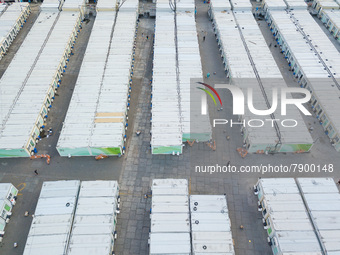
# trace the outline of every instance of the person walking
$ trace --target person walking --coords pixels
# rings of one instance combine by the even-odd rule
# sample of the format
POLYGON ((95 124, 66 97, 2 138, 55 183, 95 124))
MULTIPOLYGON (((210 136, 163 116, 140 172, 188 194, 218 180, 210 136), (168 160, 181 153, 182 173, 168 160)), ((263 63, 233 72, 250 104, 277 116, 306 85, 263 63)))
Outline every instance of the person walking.
POLYGON ((34 170, 35 175, 37 176, 39 174, 37 170, 38 169, 34 170))
POLYGON ((206 37, 204 36, 203 36, 203 40, 204 42, 206 37))
POLYGON ((230 165, 230 161, 228 161, 227 166, 228 168, 230 165))

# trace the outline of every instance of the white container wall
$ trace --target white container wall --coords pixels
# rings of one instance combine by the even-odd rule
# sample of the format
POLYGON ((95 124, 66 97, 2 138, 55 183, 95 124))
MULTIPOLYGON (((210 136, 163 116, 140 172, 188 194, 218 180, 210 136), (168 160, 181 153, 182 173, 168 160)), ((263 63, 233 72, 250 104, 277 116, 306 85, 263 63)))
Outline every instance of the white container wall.
POLYGON ((274 255, 293 254, 304 253, 314 255, 322 255, 321 248, 314 230, 313 225, 310 221, 305 205, 298 188, 293 178, 278 178, 269 179, 261 178, 254 187, 255 194, 258 195, 259 201, 258 209, 262 212, 264 229, 266 229, 268 236, 268 241, 272 249, 274 255))
POLYGON ((117 210, 119 207, 119 189, 117 181, 83 181, 81 185, 72 228, 67 255, 104 255, 113 254, 117 216, 117 210))
POLYGON ((154 179, 152 183, 152 202, 150 214, 151 220, 151 225, 149 237, 149 247, 150 255, 159 255, 163 254, 180 255, 191 254, 190 239, 190 224, 189 207, 188 184, 187 180, 183 179, 154 179))
POLYGON ((25 246, 24 255, 37 255, 46 254, 55 255, 66 254, 68 244, 75 210, 81 181, 73 180, 71 181, 66 181, 44 182, 41 191, 31 226, 25 246))
POLYGON ((6 3, 1 3, 0 8, 0 16, 5 12, 8 6, 6 3))
MULTIPOLYGON (((244 94, 247 94, 248 88, 253 88, 253 104, 256 109, 268 109, 272 102, 273 87, 279 90, 282 88, 288 88, 273 58, 251 11, 231 11, 228 4, 225 4, 225 11, 216 10, 211 5, 209 13, 213 20, 213 25, 222 56, 224 60, 225 68, 228 77, 231 78, 231 83, 242 89, 244 94)), ((262 123, 266 123, 267 119, 278 119, 282 120, 287 117, 281 114, 281 107, 279 106, 272 116, 259 116, 254 114, 249 111, 247 105, 245 105, 245 115, 239 116, 239 120, 246 123, 242 129, 244 146, 249 153, 286 152, 308 152, 313 145, 313 141, 303 120, 297 108, 292 106, 288 107, 288 113, 290 118, 295 119, 298 124, 296 127, 285 127, 278 122, 273 120, 273 125, 268 125, 264 124, 261 128, 253 127, 247 124, 253 119, 260 119, 262 123)), ((237 0, 234 5, 239 2, 237 0)))
POLYGON ((331 255, 340 253, 340 241, 339 237, 340 233, 340 195, 337 187, 332 178, 298 178, 297 181, 306 202, 307 207, 310 212, 312 218, 316 229, 319 234, 325 250, 325 254, 331 255))
POLYGON ((39 16, 0 81, 1 98, 0 105, 1 103, 0 119, 1 123, 0 130, 0 157, 28 157, 37 152, 35 146, 39 139, 40 133, 45 126, 45 122, 54 99, 54 94, 60 85, 62 75, 66 70, 68 61, 81 24, 79 12, 60 12, 56 9, 52 10, 42 11, 39 16))
POLYGON ((14 3, 6 7, 3 5, 3 13, 0 13, 0 60, 7 51, 18 33, 25 23, 31 12, 30 7, 28 3, 14 3))
POLYGON ((16 204, 16 200, 18 192, 17 188, 16 188, 10 183, 0 183, 0 242, 2 242, 2 239, 5 233, 5 228, 6 224, 9 220, 12 213, 13 206, 16 204))
POLYGON ((336 10, 322 9, 318 15, 318 16, 330 32, 337 40, 340 44, 340 10, 338 9, 336 10))
POLYGON ((317 12, 319 14, 320 14, 322 10, 329 9, 333 9, 335 10, 340 9, 340 7, 338 3, 336 1, 332 0, 314 0, 312 6, 317 12))
POLYGON ((277 11, 268 9, 266 15, 267 22, 272 32, 294 75, 297 79, 301 87, 307 88, 312 93, 311 105, 320 123, 323 127, 331 142, 337 151, 340 151, 340 137, 339 133, 340 127, 340 118, 337 110, 340 106, 339 100, 340 92, 339 76, 340 66, 340 54, 323 31, 311 16, 307 10, 293 10, 288 13, 283 11, 277 11))
POLYGON ((18 190, 15 186, 10 183, 0 183, 0 198, 7 199, 13 205, 17 204, 16 203, 16 200, 18 192, 18 190))
POLYGON ((214 254, 235 255, 233 242, 226 198, 227 197, 219 195, 190 195, 190 202, 191 224, 192 250, 192 254, 214 254))
POLYGON ((98 12, 95 21, 81 68, 68 110, 57 146, 57 150, 61 156, 87 156, 103 154, 108 155, 121 155, 125 153, 124 143, 126 139, 125 131, 127 127, 127 115, 129 108, 129 94, 131 90, 134 61, 134 44, 136 35, 136 26, 138 1, 128 1, 123 3, 118 12, 108 10, 98 12), (115 23, 115 15, 117 15, 117 19, 115 23))

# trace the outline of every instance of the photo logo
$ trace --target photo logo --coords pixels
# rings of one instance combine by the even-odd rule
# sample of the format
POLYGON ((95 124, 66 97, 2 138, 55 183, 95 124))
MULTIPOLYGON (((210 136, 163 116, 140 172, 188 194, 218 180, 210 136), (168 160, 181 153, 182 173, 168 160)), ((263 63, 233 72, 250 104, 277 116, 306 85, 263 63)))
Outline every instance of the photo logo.
MULTIPOLYGON (((278 100, 279 94, 281 97, 281 115, 287 115, 287 105, 294 105, 305 115, 312 115, 303 105, 303 103, 307 103, 311 98, 311 94, 307 89, 303 88, 295 88, 287 87, 285 88, 281 88, 281 92, 282 93, 278 94, 278 88, 273 88, 271 96, 272 100, 270 109, 262 110, 255 109, 253 101, 253 88, 247 88, 247 104, 249 111, 255 115, 262 116, 273 114, 276 110, 278 106, 278 100), (303 98, 291 98, 291 93, 297 93, 305 95, 303 98)), ((240 88, 233 85, 223 84, 216 84, 214 88, 221 89, 227 89, 231 92, 233 99, 233 115, 245 115, 245 97, 243 92, 240 88)), ((207 112, 207 101, 205 95, 202 95, 201 100, 201 114, 206 116, 207 112)), ((222 102, 219 95, 213 87, 209 85, 204 83, 198 82, 213 91, 218 98, 222 106, 222 102)), ((197 87, 205 92, 210 95, 216 106, 216 101, 211 92, 205 89, 197 87)))
MULTIPOLYGON (((217 97, 218 98, 221 105, 221 106, 223 105, 220 97, 216 90, 211 86, 205 83, 199 82, 196 83, 203 85, 211 90, 217 97)), ((214 102, 215 106, 217 106, 217 105, 216 101, 214 97, 211 93, 211 92, 205 89, 198 87, 197 88, 205 92, 211 97, 214 102)))

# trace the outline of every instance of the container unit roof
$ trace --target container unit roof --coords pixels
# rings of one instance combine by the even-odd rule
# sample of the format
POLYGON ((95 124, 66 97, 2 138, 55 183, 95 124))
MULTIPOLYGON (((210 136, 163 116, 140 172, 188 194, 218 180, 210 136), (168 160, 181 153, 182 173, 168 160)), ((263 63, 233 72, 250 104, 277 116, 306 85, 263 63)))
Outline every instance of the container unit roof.
POLYGON ((17 23, 17 21, 26 11, 29 6, 28 2, 27 4, 21 3, 14 3, 10 5, 9 5, 5 12, 1 14, 1 9, 0 12, 0 44, 9 35, 13 28, 17 23))
POLYGON ((58 9, 62 6, 62 2, 58 0, 44 0, 40 7, 42 11, 58 11, 58 9))
POLYGON ((102 1, 98 1, 97 6, 96 4, 97 11, 115 11, 116 5, 116 1, 110 0, 100 0, 102 1))
POLYGON ((286 3, 282 0, 264 0, 263 3, 263 4, 265 11, 269 9, 270 10, 283 10, 287 9, 286 3))
POLYGON ((307 5, 305 1, 303 0, 284 0, 284 1, 286 4, 289 10, 290 9, 307 9, 307 5))
POLYGON ((340 54, 321 29, 315 22, 308 12, 303 10, 297 10, 292 13, 276 12, 274 11, 269 13, 270 17, 273 22, 272 26, 277 29, 284 41, 284 47, 288 48, 292 56, 308 81, 312 89, 313 95, 318 99, 318 103, 323 107, 324 111, 334 125, 334 127, 339 134, 340 118, 336 110, 340 105, 339 96, 340 98, 340 92, 335 83, 326 69, 326 67, 329 69, 335 79, 339 82, 340 75, 339 70, 340 60, 339 58, 340 54), (297 19, 299 25, 307 35, 319 55, 323 60, 326 66, 323 65, 318 57, 311 47, 307 43, 303 35, 298 31, 291 18, 291 13, 297 19))
POLYGON ((138 11, 139 1, 137 0, 130 0, 128 1, 121 1, 119 9, 120 12, 134 12, 138 13, 138 11))
MULTIPOLYGON (((253 104, 256 109, 268 109, 265 99, 266 96, 270 104, 272 101, 272 88, 275 87, 279 89, 287 87, 280 72, 256 23, 251 12, 241 12, 235 11, 234 14, 230 13, 216 13, 215 17, 216 25, 220 35, 222 51, 224 52, 232 81, 235 84, 246 92, 249 87, 253 88, 253 104), (245 49, 242 38, 238 32, 237 24, 240 26, 247 49, 245 49), (255 70, 248 56, 250 55, 256 68, 255 70), (261 79, 256 79, 255 71, 261 79), (261 85, 265 92, 265 96, 261 91, 261 85)), ((279 136, 281 139, 281 143, 287 147, 283 147, 281 151, 290 150, 288 147, 297 148, 301 145, 306 144, 312 144, 312 139, 298 110, 293 107, 288 107, 288 115, 297 120, 298 124, 296 128, 279 127, 277 130, 270 125, 265 125, 259 129, 255 127, 247 127, 247 133, 250 144, 269 144, 274 145, 279 142, 279 136)), ((245 107, 247 109, 244 116, 246 122, 256 116, 245 107)), ((275 113, 275 117, 282 120, 279 106, 275 113)), ((268 116, 262 119, 268 119, 268 116)))
POLYGON ((188 233, 150 233, 149 246, 150 246, 149 250, 149 254, 152 255, 163 255, 167 254, 172 255, 190 255, 191 253, 190 240, 190 234, 188 233))
POLYGON ((339 5, 336 1, 332 0, 314 0, 313 5, 315 9, 317 4, 318 5, 323 9, 339 9, 339 5))
POLYGON ((248 0, 230 0, 231 5, 231 9, 234 11, 252 11, 252 5, 250 1, 248 0))
POLYGON ((340 254, 340 242, 339 238, 340 230, 340 195, 337 187, 332 178, 298 178, 297 181, 299 185, 306 202, 306 205, 314 221, 315 227, 318 232, 327 254, 340 254))
POLYGON ((135 29, 136 27, 136 10, 133 12, 119 12, 115 26, 114 24, 115 12, 110 11, 98 13, 84 58, 64 123, 62 131, 58 143, 57 148, 61 156, 73 155, 76 156, 97 155, 103 153, 107 155, 117 155, 123 152, 129 89, 135 29), (114 25, 113 37, 111 39, 111 33, 114 25))
POLYGON ((190 198, 191 224, 192 248, 193 254, 226 254, 230 255, 234 254, 233 242, 232 238, 226 198, 225 196, 215 195, 191 195, 190 198))
POLYGON ((187 214, 189 209, 189 203, 188 198, 187 196, 179 195, 173 195, 169 194, 171 195, 156 195, 153 198, 151 207, 152 213, 176 213, 187 214))
POLYGON ((264 3, 265 9, 274 10, 280 10, 291 9, 289 10, 298 9, 307 9, 307 5, 305 1, 303 0, 265 0, 264 3))
POLYGON ((80 9, 89 1, 85 0, 65 0, 62 6, 62 10, 65 11, 80 11, 80 9))
POLYGON ((316 236, 313 231, 281 231, 278 236, 274 237, 274 242, 277 247, 279 247, 280 254, 299 254, 318 255, 322 255, 318 241, 316 236))
POLYGON ((170 11, 169 2, 166 0, 157 0, 156 3, 156 15, 157 13, 158 12, 168 12, 170 11))
POLYGON ((45 107, 46 98, 58 71, 59 71, 61 63, 72 39, 76 24, 79 19, 79 15, 71 12, 63 12, 59 14, 47 11, 43 11, 32 29, 9 67, 6 71, 0 82, 0 87, 5 95, 5 100, 1 100, 2 108, 2 124, 0 138, 0 148, 9 149, 21 149, 26 147, 36 126, 37 119, 41 118, 42 107, 45 107), (12 84, 14 84, 10 90, 6 89, 12 84), (59 19, 55 19, 57 15, 59 19), (17 131, 14 134, 13 130, 17 131), (41 24, 39 22, 41 17, 41 24))
POLYGON ((80 181, 57 181, 55 182, 44 182, 41 191, 37 206, 35 211, 34 216, 28 236, 24 252, 24 255, 47 254, 58 255, 65 254, 67 247, 73 219, 76 201, 79 190, 80 181))
POLYGON ((119 190, 117 181, 83 181, 81 184, 72 230, 67 255, 93 254, 104 255, 112 253, 114 243, 113 236, 115 231, 118 190, 119 190))
POLYGON ((214 1, 210 1, 209 6, 212 12, 219 12, 224 11, 231 10, 231 5, 229 1, 221 0, 216 0, 214 1))
POLYGON ((262 196, 281 194, 298 194, 299 192, 294 179, 292 178, 263 178, 259 179, 256 185, 259 193, 260 200, 262 196))
POLYGON ((172 213, 162 213, 154 212, 153 210, 153 213, 151 217, 151 225, 150 232, 153 233, 186 233, 190 232, 190 220, 189 213, 172 213))
POLYGON ((182 0, 184 1, 179 1, 176 3, 176 7, 177 13, 178 14, 182 12, 185 12, 194 14, 195 8, 195 1, 193 0, 182 0))
POLYGON ((178 195, 187 196, 188 194, 188 181, 185 179, 154 179, 152 182, 152 194, 153 196, 162 195, 170 196, 171 195, 178 195))
MULTIPOLYGON (((202 81, 203 76, 196 27, 194 11, 177 11, 176 20, 177 18, 177 30, 178 52, 178 58, 180 89, 181 118, 183 141, 190 140, 207 141, 211 139, 211 133, 212 133, 209 115, 201 115, 201 95, 203 91, 196 89, 197 86, 201 86, 196 81, 202 81)), ((184 1, 184 3, 189 2, 185 5, 191 5, 194 10, 194 4, 190 1, 184 1)))
POLYGON ((167 9, 162 1, 157 1, 156 22, 155 29, 154 48, 152 94, 152 136, 151 140, 152 152, 155 154, 182 153, 182 137, 180 117, 179 93, 178 89, 176 69, 176 48, 174 34, 174 16, 167 1, 166 3, 167 9), (170 107, 167 103, 171 103, 170 107))

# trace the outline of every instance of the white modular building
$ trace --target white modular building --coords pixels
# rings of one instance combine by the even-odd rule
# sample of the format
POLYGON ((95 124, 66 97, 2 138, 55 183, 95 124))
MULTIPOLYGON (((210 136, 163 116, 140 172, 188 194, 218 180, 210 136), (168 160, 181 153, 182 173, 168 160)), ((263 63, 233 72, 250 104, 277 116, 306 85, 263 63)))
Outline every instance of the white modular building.
POLYGON ((278 11, 272 11, 268 10, 266 15, 266 19, 273 34, 293 73, 301 86, 309 90, 312 94, 311 105, 319 121, 329 138, 331 143, 338 152, 340 149, 339 130, 340 124, 340 120, 336 110, 339 103, 340 90, 339 79, 339 59, 340 54, 322 30, 306 10, 297 10, 289 13, 278 11))
MULTIPOLYGON (((254 109, 269 109, 272 107, 273 91, 275 89, 279 90, 288 88, 255 20, 251 11, 230 11, 228 3, 222 12, 211 7, 209 13, 213 20, 213 25, 225 67, 227 77, 231 79, 231 84, 236 85, 247 95, 248 89, 252 89, 253 93, 252 97, 254 109)), ((259 116, 249 111, 245 102, 245 115, 239 115, 239 120, 246 124, 240 125, 243 138, 244 146, 249 153, 303 152, 308 152, 314 144, 298 108, 291 106, 287 106, 287 115, 298 123, 294 128, 281 125, 279 121, 274 119, 284 120, 286 116, 282 114, 280 105, 272 115, 259 116), (259 128, 249 124, 254 119, 259 119, 263 125, 259 128), (268 119, 273 121, 271 125, 265 125, 268 119)), ((289 93, 286 97, 290 98, 292 97, 289 93)))
POLYGON ((121 6, 117 12, 108 10, 109 5, 105 5, 99 8, 107 11, 98 11, 96 18, 71 100, 59 139, 57 146, 57 150, 61 156, 89 156, 102 154, 109 155, 121 155, 125 153, 125 148, 124 144, 126 139, 125 131, 127 127, 130 93, 132 86, 132 77, 133 73, 136 30, 138 1, 126 1, 121 6))
POLYGON ((315 228, 318 233, 324 249, 324 254, 333 255, 340 254, 340 238, 339 240, 340 232, 340 195, 337 187, 332 178, 298 178, 297 182, 300 187, 301 193, 305 200, 307 208, 310 213, 314 223, 315 228))
POLYGON ((279 11, 272 11, 268 9, 266 15, 267 22, 276 40, 277 45, 279 46, 300 86, 309 90, 312 95, 310 102, 320 124, 321 124, 329 138, 331 143, 338 152, 340 149, 340 137, 339 133, 340 123, 340 119, 337 110, 339 105, 340 87, 339 79, 340 61, 340 54, 333 44, 312 17, 307 10, 294 10, 289 12, 279 11))
POLYGON ((57 8, 51 9, 42 10, 35 23, 8 67, 5 72, 0 81, 0 157, 28 157, 37 152, 35 146, 39 139, 40 133, 45 126, 45 122, 47 118, 53 102, 55 93, 59 86, 64 72, 66 71, 68 61, 80 27, 81 21, 79 12, 71 12, 67 11, 59 12, 57 8))
POLYGON ((326 27, 339 43, 340 43, 340 9, 339 11, 340 5, 338 5, 339 8, 335 10, 326 9, 322 9, 318 14, 318 16, 326 27))
POLYGON ((306 209, 305 205, 295 181, 293 178, 275 178, 269 179, 263 178, 258 180, 257 184, 254 187, 255 194, 258 195, 259 201, 259 209, 262 213, 263 219, 263 223, 268 235, 268 241, 272 249, 274 255, 295 254, 302 254, 319 255, 323 254, 322 250, 306 209))
POLYGON ((6 199, 13 205, 17 204, 16 203, 17 196, 18 194, 18 190, 13 184, 9 183, 0 183, 0 198, 6 199))
POLYGON ((156 18, 154 42, 153 61, 152 93, 151 102, 152 107, 151 130, 151 146, 152 154, 178 154, 182 153, 182 131, 180 110, 179 87, 179 82, 177 78, 177 74, 178 70, 176 56, 175 30, 174 15, 169 6, 168 1, 157 1, 156 8, 156 18))
POLYGON ((0 183, 0 242, 2 242, 2 239, 5 233, 5 228, 6 224, 9 220, 10 216, 11 216, 13 207, 16 203, 16 199, 18 194, 18 189, 10 183, 0 183))
POLYGON ((58 255, 66 254, 74 216, 80 184, 80 181, 76 180, 72 180, 68 181, 44 182, 41 191, 38 202, 25 246, 24 255, 39 255, 43 254, 58 255))
POLYGON ((211 139, 211 127, 209 119, 209 115, 202 115, 200 110, 202 93, 204 93, 196 87, 204 88, 196 82, 202 82, 202 69, 198 43, 195 19, 195 3, 191 0, 181 1, 176 3, 176 13, 171 9, 167 1, 162 0, 157 1, 153 66, 152 93, 152 117, 151 122, 152 130, 151 149, 153 154, 178 154, 182 153, 183 142, 190 141, 207 141, 211 139))
POLYGON ((234 249, 229 216, 226 198, 225 196, 217 195, 190 195, 190 202, 191 224, 192 250, 192 254, 218 254, 231 255, 235 254, 234 249))
POLYGON ((182 142, 191 141, 203 142, 211 140, 212 136, 212 131, 208 111, 205 116, 201 114, 201 97, 205 95, 203 91, 196 88, 198 87, 206 89, 203 85, 196 83, 198 82, 202 82, 203 75, 196 28, 195 15, 195 6, 194 1, 187 0, 185 1, 180 1, 177 6, 176 20, 177 24, 177 45, 179 80, 179 91, 182 133, 182 142))
POLYGON ((176 255, 176 254, 180 255, 191 254, 190 237, 190 222, 189 207, 188 184, 187 180, 183 179, 154 179, 152 182, 152 202, 150 214, 151 221, 151 225, 149 237, 149 254, 156 255, 167 254, 176 255))
POLYGON ((113 254, 115 236, 115 231, 117 219, 117 214, 119 199, 119 189, 117 181, 83 181, 81 185, 74 218, 73 222, 72 231, 69 242, 67 253, 67 255, 104 255, 113 254))
POLYGON ((314 0, 312 4, 312 6, 317 12, 320 16, 322 10, 327 10, 325 9, 332 10, 336 10, 340 9, 340 7, 338 3, 336 1, 332 0, 314 0))
POLYGON ((20 30, 26 22, 26 21, 29 16, 31 12, 30 7, 28 3, 14 3, 8 6, 1 5, 3 9, 0 14, 0 60, 7 51, 20 30))

